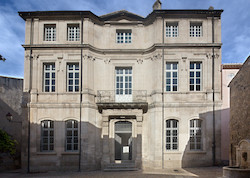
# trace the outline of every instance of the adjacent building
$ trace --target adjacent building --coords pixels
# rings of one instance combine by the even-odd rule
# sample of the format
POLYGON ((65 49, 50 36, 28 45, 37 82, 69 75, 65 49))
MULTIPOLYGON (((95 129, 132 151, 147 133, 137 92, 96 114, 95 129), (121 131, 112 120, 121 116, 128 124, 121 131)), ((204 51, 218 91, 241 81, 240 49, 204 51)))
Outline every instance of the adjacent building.
POLYGON ((249 56, 244 63, 239 71, 230 83, 229 85, 230 89, 230 151, 230 166, 237 166, 241 163, 240 159, 243 159, 240 157, 245 157, 248 164, 245 168, 249 168, 249 156, 250 152, 249 148, 250 132, 250 80, 250 56, 249 56), (248 142, 247 149, 245 156, 240 154, 238 154, 239 157, 237 158, 237 152, 241 153, 239 152, 242 150, 237 149, 239 145, 244 142, 248 142))
POLYGON ((221 16, 222 10, 168 10, 161 9, 161 1, 156 1, 153 12, 146 17, 142 17, 124 10, 98 16, 89 11, 50 11, 18 12, 26 23, 25 43, 23 46, 25 51, 24 91, 30 95, 30 100, 28 104, 29 116, 26 121, 27 129, 27 136, 30 141, 29 149, 24 151, 24 163, 29 165, 30 171, 59 170, 83 170, 108 169, 117 165, 121 166, 126 164, 138 169, 156 168, 157 169, 179 167, 208 166, 221 162, 221 141, 220 136, 221 120, 220 116, 221 100, 221 16))
POLYGON ((222 98, 221 117, 221 156, 222 164, 225 165, 229 165, 229 156, 230 138, 229 132, 230 112, 230 89, 228 85, 239 70, 241 68, 242 64, 237 64, 229 63, 227 64, 223 64, 222 67, 222 98))

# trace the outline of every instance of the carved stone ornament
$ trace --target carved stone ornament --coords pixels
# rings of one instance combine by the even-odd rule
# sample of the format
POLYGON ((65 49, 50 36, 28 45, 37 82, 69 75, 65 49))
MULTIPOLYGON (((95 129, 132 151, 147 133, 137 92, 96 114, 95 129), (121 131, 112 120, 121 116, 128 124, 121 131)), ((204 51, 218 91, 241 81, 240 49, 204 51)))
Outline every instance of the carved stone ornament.
POLYGON ((83 55, 83 59, 86 60, 95 61, 95 57, 88 55, 83 55))
POLYGON ((154 57, 151 57, 152 62, 153 61, 160 60, 162 57, 163 56, 159 53, 155 55, 152 56, 154 57))
POLYGON ((108 59, 104 59, 105 64, 109 64, 111 60, 107 58, 108 59))
POLYGON ((140 64, 142 64, 143 63, 143 59, 137 59, 137 63, 140 64))

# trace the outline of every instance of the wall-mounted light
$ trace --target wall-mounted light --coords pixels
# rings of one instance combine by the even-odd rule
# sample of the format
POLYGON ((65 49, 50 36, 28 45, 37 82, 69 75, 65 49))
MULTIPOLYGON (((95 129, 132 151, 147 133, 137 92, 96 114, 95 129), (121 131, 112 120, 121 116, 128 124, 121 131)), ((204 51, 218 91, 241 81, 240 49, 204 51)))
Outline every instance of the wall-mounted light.
POLYGON ((6 119, 10 122, 11 122, 13 118, 12 114, 8 112, 6 115, 6 119))

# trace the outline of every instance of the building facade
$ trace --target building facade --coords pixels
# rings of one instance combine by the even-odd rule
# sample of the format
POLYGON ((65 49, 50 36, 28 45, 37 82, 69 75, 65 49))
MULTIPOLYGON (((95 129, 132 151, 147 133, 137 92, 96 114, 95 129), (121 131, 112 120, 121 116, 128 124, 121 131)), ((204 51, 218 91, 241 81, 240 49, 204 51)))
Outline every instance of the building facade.
POLYGON ((249 142, 250 138, 250 130, 249 132, 250 124, 250 116, 249 114, 250 108, 250 55, 243 64, 240 70, 232 80, 229 85, 230 89, 230 145, 229 150, 230 166, 238 166, 243 167, 241 159, 244 157, 241 153, 240 147, 241 143, 248 142, 246 152, 246 161, 249 164, 244 167, 250 169, 250 162, 249 158, 250 150, 249 142))
POLYGON ((138 169, 207 166, 220 162, 220 115, 219 111, 221 107, 221 16, 222 10, 162 10, 158 0, 151 14, 144 18, 138 15, 123 10, 101 16, 97 16, 90 11, 61 11, 19 12, 20 16, 26 21, 25 50, 25 60, 24 91, 30 94, 29 112, 27 132, 30 139, 30 146, 28 152, 23 153, 29 157, 23 161, 30 166, 30 171, 57 170, 83 170, 108 169, 110 165, 123 164, 129 164, 138 169))

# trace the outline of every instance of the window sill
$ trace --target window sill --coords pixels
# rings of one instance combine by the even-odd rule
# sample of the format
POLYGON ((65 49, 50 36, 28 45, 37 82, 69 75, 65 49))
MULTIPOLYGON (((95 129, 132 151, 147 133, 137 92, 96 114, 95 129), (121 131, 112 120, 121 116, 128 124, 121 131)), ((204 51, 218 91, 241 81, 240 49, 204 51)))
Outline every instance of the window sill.
POLYGON ((56 155, 58 153, 54 152, 38 152, 35 154, 40 155, 56 155))

